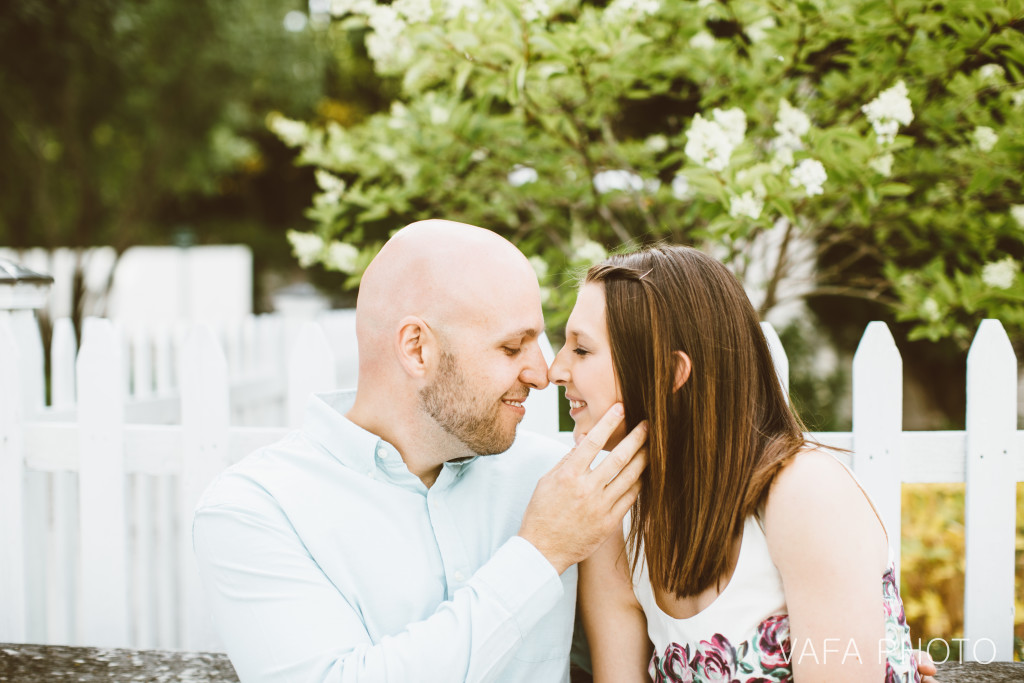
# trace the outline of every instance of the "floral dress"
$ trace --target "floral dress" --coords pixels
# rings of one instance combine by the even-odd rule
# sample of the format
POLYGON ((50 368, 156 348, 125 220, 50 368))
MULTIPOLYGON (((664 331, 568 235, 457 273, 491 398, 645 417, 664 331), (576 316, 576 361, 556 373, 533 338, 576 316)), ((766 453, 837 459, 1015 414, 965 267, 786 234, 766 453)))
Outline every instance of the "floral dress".
MULTIPOLYGON (((663 612, 658 605, 649 580, 645 561, 639 562, 633 579, 634 591, 646 615, 649 635, 656 648, 648 669, 652 679, 658 683, 720 681, 731 683, 793 681, 792 657, 853 657, 855 651, 815 653, 808 649, 794 654, 790 640, 789 623, 781 578, 771 559, 761 525, 754 516, 745 522, 739 558, 730 582, 712 604, 690 619, 675 619, 663 612)), ((912 656, 910 636, 898 591, 891 551, 889 566, 881 579, 881 601, 885 616, 887 654, 886 683, 920 681, 915 660, 912 656)))

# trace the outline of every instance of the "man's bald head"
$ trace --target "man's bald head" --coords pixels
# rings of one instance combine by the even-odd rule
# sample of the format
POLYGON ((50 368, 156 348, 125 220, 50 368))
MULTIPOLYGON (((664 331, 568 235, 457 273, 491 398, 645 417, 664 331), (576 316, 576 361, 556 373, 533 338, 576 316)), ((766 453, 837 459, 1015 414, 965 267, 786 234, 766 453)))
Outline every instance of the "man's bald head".
POLYGON ((511 297, 528 297, 536 299, 539 311, 539 289, 535 275, 526 257, 511 243, 494 232, 466 224, 444 220, 426 220, 411 224, 396 233, 384 246, 363 275, 357 302, 357 328, 360 357, 384 351, 399 321, 410 315, 421 317, 442 331, 456 333, 458 329, 477 324, 511 297))
POLYGON ((357 333, 359 349, 359 378, 355 401, 347 417, 397 447, 410 470, 429 486, 445 461, 472 455, 503 452, 510 446, 526 410, 522 405, 531 390, 547 387, 547 368, 540 342, 544 324, 538 282, 529 261, 514 245, 491 231, 451 221, 431 220, 412 224, 395 234, 365 271, 357 300, 357 333))

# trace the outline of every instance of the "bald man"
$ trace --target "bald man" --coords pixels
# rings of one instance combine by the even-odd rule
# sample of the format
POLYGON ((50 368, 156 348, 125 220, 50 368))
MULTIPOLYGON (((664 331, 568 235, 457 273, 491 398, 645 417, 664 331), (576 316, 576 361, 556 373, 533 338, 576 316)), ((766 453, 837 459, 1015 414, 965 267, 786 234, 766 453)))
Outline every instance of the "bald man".
POLYGON ((195 552, 216 625, 241 681, 499 681, 541 683, 567 681, 576 589, 575 566, 614 530, 637 495, 644 435, 639 427, 598 466, 590 467, 601 445, 623 418, 613 409, 568 456, 561 445, 536 435, 516 433, 529 391, 547 386, 547 369, 538 342, 543 327, 538 282, 526 258, 510 243, 487 230, 448 221, 424 221, 402 229, 388 242, 363 275, 357 305, 359 380, 354 396, 341 393, 313 397, 302 430, 247 457, 213 482, 197 508, 193 530, 195 552))

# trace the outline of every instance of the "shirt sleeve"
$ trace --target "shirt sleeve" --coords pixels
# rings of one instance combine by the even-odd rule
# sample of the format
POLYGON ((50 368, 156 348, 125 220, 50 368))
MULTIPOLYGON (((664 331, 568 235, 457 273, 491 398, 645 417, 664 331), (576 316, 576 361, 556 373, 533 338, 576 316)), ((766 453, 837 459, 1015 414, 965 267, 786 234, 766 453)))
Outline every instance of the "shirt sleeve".
POLYGON ((343 595, 320 569, 280 510, 258 511, 224 504, 199 507, 193 523, 193 542, 199 570, 216 627, 242 683, 317 681, 344 683, 375 681, 491 681, 497 678, 527 634, 560 600, 564 588, 556 571, 536 548, 520 537, 511 537, 450 599, 438 605, 434 614, 374 643, 368 635, 354 597, 343 595))

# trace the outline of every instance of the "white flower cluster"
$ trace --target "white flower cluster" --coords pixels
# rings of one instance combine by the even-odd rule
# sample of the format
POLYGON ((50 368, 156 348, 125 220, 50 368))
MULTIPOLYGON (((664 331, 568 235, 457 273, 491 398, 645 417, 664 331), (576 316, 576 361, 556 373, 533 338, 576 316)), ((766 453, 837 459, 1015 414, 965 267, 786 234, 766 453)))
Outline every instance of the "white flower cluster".
POLYGON ((688 43, 691 48, 704 50, 713 48, 715 45, 715 39, 713 35, 706 31, 700 31, 691 38, 688 43))
POLYGON ((666 151, 669 146, 668 138, 662 134, 654 134, 645 139, 644 146, 649 150, 655 153, 661 153, 666 151))
POLYGON ((982 80, 1002 80, 1005 76, 1005 71, 1002 65, 990 63, 980 67, 977 72, 979 76, 982 80))
POLYGON ((972 141, 976 149, 984 153, 991 151, 995 146, 999 139, 997 134, 991 127, 985 126, 977 126, 972 134, 972 141))
POLYGON ((323 263, 326 269, 352 274, 356 269, 359 251, 355 246, 335 240, 330 243, 323 258, 323 263))
POLYGON ((330 7, 330 13, 336 16, 343 16, 350 13, 355 14, 365 14, 376 4, 374 0, 331 0, 330 7))
POLYGON ((746 129, 746 118, 744 112, 737 108, 723 110, 715 108, 712 113, 712 120, 704 119, 700 114, 696 114, 686 135, 687 141, 684 151, 689 158, 713 171, 722 171, 727 167, 733 151, 743 140, 746 129))
POLYGON ((660 187, 660 182, 657 178, 645 179, 633 172, 620 169, 612 169, 598 172, 594 175, 593 184, 596 191, 600 194, 604 194, 614 191, 628 191, 637 192, 646 191, 652 193, 656 192, 660 187))
POLYGON ((521 0, 520 6, 523 19, 528 22, 532 22, 541 19, 546 19, 551 13, 552 9, 549 0, 521 0))
POLYGON ((610 23, 615 23, 625 18, 630 17, 637 19, 641 19, 649 15, 657 13, 661 7, 661 0, 614 0, 606 7, 603 18, 610 23))
POLYGON ((573 261, 580 261, 592 264, 597 263, 603 260, 607 257, 607 252, 601 244, 591 240, 585 240, 575 248, 573 256, 573 261))
POLYGON ((528 166, 517 164, 513 168, 507 175, 507 180, 512 187, 519 187, 538 181, 538 172, 533 168, 528 166))
POLYGON ((431 0, 395 0, 391 3, 391 7, 396 11, 410 24, 429 22, 433 17, 434 13, 431 0))
POLYGON ((770 15, 746 26, 744 31, 749 39, 754 43, 762 41, 767 37, 768 31, 776 27, 775 20, 770 15))
POLYGON ((781 99, 779 107, 778 117, 773 127, 778 135, 774 142, 775 148, 787 148, 791 150, 798 150, 803 149, 802 137, 810 131, 811 121, 807 114, 800 109, 792 106, 786 99, 781 99))
POLYGON ((469 22, 476 22, 479 18, 482 5, 482 0, 444 0, 445 9, 444 14, 445 19, 452 20, 456 18, 462 13, 469 22))
POLYGON ((929 297, 922 303, 922 309, 923 317, 932 322, 937 322, 942 316, 942 311, 937 301, 933 298, 929 297))
POLYGON ((1010 96, 1012 103, 1015 108, 1020 108, 1024 103, 1024 90, 1019 90, 1011 93, 1010 96))
POLYGON ((754 220, 758 219, 763 211, 764 203, 763 199, 759 198, 753 191, 747 191, 740 195, 732 198, 729 209, 730 216, 735 217, 745 216, 754 220))
POLYGON ((983 267, 981 277, 983 282, 990 287, 997 289, 1009 289, 1013 285, 1020 268, 1020 264, 1011 257, 1007 257, 998 261, 990 262, 983 267))
POLYGON ((394 7, 374 4, 366 13, 368 24, 373 32, 366 36, 365 44, 369 55, 379 67, 385 70, 390 70, 399 68, 411 58, 411 47, 402 35, 407 26, 406 22, 394 7))
POLYGON ((315 170, 315 178, 319 187, 323 192, 339 196, 344 192, 346 185, 344 180, 322 169, 315 170))
POLYGON ((1010 213, 1013 218, 1018 224, 1019 226, 1024 227, 1024 204, 1017 204, 1011 206, 1010 213))
POLYGON ((291 243, 293 255, 297 258, 300 266, 304 268, 312 265, 320 260, 325 246, 321 237, 315 233, 303 232, 290 229, 287 233, 287 239, 291 243))
POLYGON ((908 91, 904 82, 900 80, 892 87, 880 93, 877 97, 862 108, 873 128, 880 144, 888 145, 893 143, 900 125, 908 125, 914 118, 911 101, 908 96, 908 91))
POLYGON ((293 147, 304 144, 308 140, 309 128, 305 122, 289 119, 277 112, 273 112, 267 116, 266 122, 271 131, 274 133, 286 144, 293 147))
POLYGON ((676 174, 671 183, 671 192, 674 198, 680 201, 684 201, 693 199, 694 193, 690 187, 688 179, 683 174, 676 174))
POLYGON ((887 153, 871 159, 868 163, 869 167, 881 175, 887 177, 891 175, 894 161, 894 157, 892 153, 887 153))
POLYGON ((824 167, 821 162, 813 159, 804 159, 791 173, 790 182, 793 187, 803 187, 808 197, 823 194, 823 184, 827 179, 827 174, 824 167))
POLYGON ((318 234, 293 230, 288 230, 287 238, 291 244, 293 254, 297 259, 301 267, 306 268, 311 266, 318 262, 323 264, 325 268, 352 274, 356 270, 359 252, 355 246, 334 240, 327 244, 318 234))

